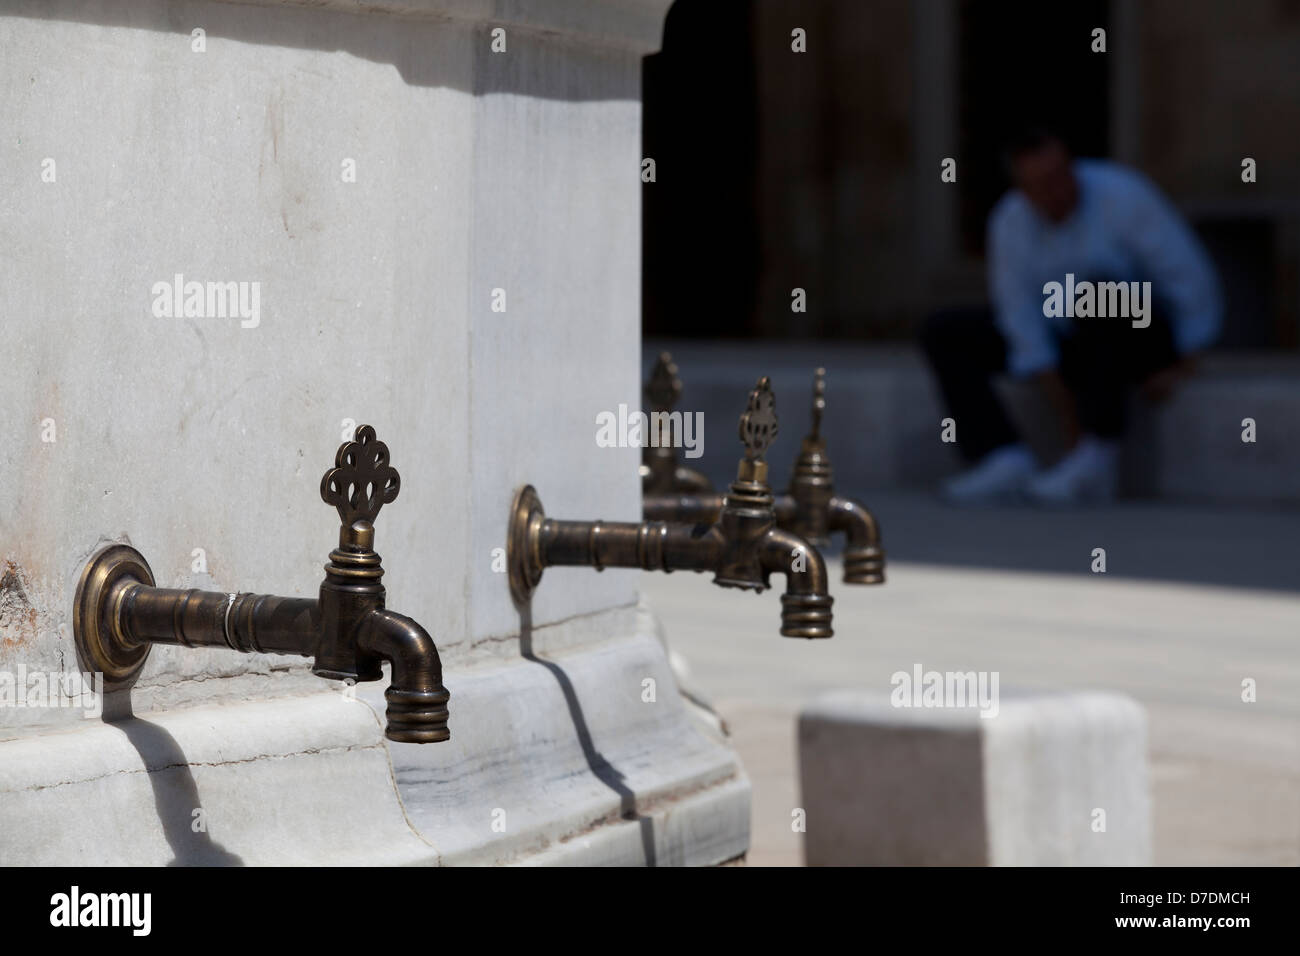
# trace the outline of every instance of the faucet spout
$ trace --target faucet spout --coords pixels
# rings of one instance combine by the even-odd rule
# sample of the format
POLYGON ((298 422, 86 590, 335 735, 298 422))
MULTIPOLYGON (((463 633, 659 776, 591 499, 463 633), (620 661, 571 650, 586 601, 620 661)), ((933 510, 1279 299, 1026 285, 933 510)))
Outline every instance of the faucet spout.
MULTIPOLYGON (((819 525, 829 532, 842 532, 845 536, 843 583, 856 585, 879 584, 885 582, 885 558, 878 521, 867 507, 855 499, 831 495, 824 505, 813 505, 820 520, 809 518, 810 510, 795 494, 774 495, 774 509, 778 527, 797 534, 815 547, 821 544, 814 531, 819 525)), ((674 521, 694 524, 716 522, 722 511, 725 498, 719 494, 685 495, 666 494, 644 496, 642 516, 648 521, 674 521)))
POLYGON ((774 526, 765 535, 760 557, 765 574, 782 573, 786 576, 786 590, 782 597, 782 635, 787 637, 826 638, 833 636, 831 607, 834 599, 829 595, 828 577, 824 560, 816 548, 799 536, 774 526))
POLYGON ((828 507, 829 528, 834 531, 843 531, 846 536, 843 577, 844 583, 859 584, 879 584, 885 581, 885 555, 882 547, 878 521, 866 506, 852 498, 833 496, 828 507))
POLYGON ((434 641, 424 628, 410 618, 385 609, 374 609, 368 614, 361 627, 358 644, 363 651, 389 661, 391 666, 390 686, 385 692, 387 726, 385 732, 388 739, 399 742, 428 743, 449 740, 447 703, 450 695, 443 685, 441 660, 434 641))

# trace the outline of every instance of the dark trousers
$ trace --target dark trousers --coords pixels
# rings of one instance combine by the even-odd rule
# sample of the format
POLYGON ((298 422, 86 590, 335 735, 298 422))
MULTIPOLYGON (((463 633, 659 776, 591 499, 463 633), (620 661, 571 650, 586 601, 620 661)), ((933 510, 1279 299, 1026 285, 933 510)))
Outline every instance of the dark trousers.
MULTIPOLYGON (((943 311, 931 316, 922 328, 921 343, 936 376, 949 415, 958 422, 957 443, 964 458, 973 462, 998 448, 1021 440, 993 387, 993 378, 1006 371, 1007 345, 994 320, 993 312, 987 307, 943 311)), ((1075 398, 1081 430, 1106 439, 1118 439, 1124 432, 1129 388, 1155 372, 1172 365, 1177 358, 1169 322, 1157 309, 1148 328, 1133 328, 1130 320, 1121 318, 1074 319, 1071 333, 1058 337, 1060 375, 1075 398)))

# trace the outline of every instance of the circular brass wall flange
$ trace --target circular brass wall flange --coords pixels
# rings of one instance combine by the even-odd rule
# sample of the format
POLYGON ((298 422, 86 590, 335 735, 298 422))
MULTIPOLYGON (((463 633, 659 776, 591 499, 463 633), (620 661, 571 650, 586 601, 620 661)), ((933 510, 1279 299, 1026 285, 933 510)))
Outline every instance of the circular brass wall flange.
POLYGON ((540 500, 533 486, 527 485, 518 490, 512 503, 507 541, 507 565, 512 596, 518 605, 527 604, 541 579, 544 568, 540 553, 540 528, 545 516, 540 500))
POLYGON ((134 684, 152 647, 149 642, 132 642, 122 634, 118 622, 119 604, 123 594, 131 584, 155 585, 152 572, 142 555, 130 546, 115 544, 101 549, 88 561, 82 572, 75 594, 73 620, 74 640, 80 665, 87 672, 103 674, 105 691, 123 690, 134 684))

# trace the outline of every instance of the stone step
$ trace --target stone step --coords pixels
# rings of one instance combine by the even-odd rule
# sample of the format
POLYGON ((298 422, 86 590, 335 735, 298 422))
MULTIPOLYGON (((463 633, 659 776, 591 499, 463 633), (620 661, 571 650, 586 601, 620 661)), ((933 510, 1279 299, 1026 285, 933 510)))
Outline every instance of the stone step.
MULTIPOLYGON (((704 413, 703 456, 687 463, 707 474, 720 489, 732 480, 740 449, 734 425, 758 376, 769 375, 776 395, 782 433, 768 454, 775 486, 783 487, 810 421, 812 371, 819 365, 827 368, 827 409, 823 424, 839 490, 857 497, 875 489, 932 485, 963 466, 954 446, 940 441, 943 406, 920 350, 906 345, 870 345, 840 342, 705 342, 649 340, 642 345, 643 378, 662 349, 672 352, 684 386, 680 410, 704 413)), ((1261 503, 1300 502, 1300 357, 1270 353, 1232 353, 1207 357, 1200 372, 1162 406, 1153 407, 1134 396, 1134 413, 1122 460, 1124 493, 1136 497, 1158 496, 1191 501, 1261 503), (1248 417, 1256 422, 1256 442, 1242 442, 1242 421, 1248 417)), ((1060 453, 1060 443, 1032 385, 1006 380, 998 385, 1031 444, 1047 462, 1060 453)))

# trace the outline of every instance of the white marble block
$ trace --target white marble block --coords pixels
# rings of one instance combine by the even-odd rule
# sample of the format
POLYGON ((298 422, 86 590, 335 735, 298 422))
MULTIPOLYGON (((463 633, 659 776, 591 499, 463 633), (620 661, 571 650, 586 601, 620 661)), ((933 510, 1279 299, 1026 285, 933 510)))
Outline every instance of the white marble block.
POLYGON ((806 813, 805 858, 808 865, 1148 865, 1151 861, 1151 808, 1148 782, 1145 710, 1133 699, 1109 692, 1004 693, 996 708, 950 707, 893 706, 890 695, 837 690, 824 695, 801 711, 798 729, 802 806, 806 813))
POLYGON ((513 492, 532 483, 556 516, 627 521, 641 516, 640 449, 598 444, 597 414, 640 402, 641 80, 643 56, 658 49, 669 0, 258 0, 243 2, 16 0, 0 7, 0 87, 5 99, 0 223, 22 233, 0 255, 5 372, 0 378, 0 682, 52 687, 81 668, 73 640, 75 590, 86 558, 108 541, 132 545, 149 561, 158 587, 314 597, 340 521, 320 497, 321 478, 357 425, 373 425, 400 475, 400 494, 375 523, 388 608, 417 620, 437 642, 449 701, 450 741, 416 746, 382 739, 385 679, 355 690, 313 676, 308 659, 169 645, 154 647, 135 687, 106 695, 101 715, 46 693, 0 696, 0 865, 216 863, 716 864, 742 857, 749 843, 750 786, 733 749, 683 702, 647 611, 639 611, 637 569, 555 568, 527 609, 513 604, 503 558, 513 492), (246 310, 175 306, 174 283, 248 290, 246 310))

